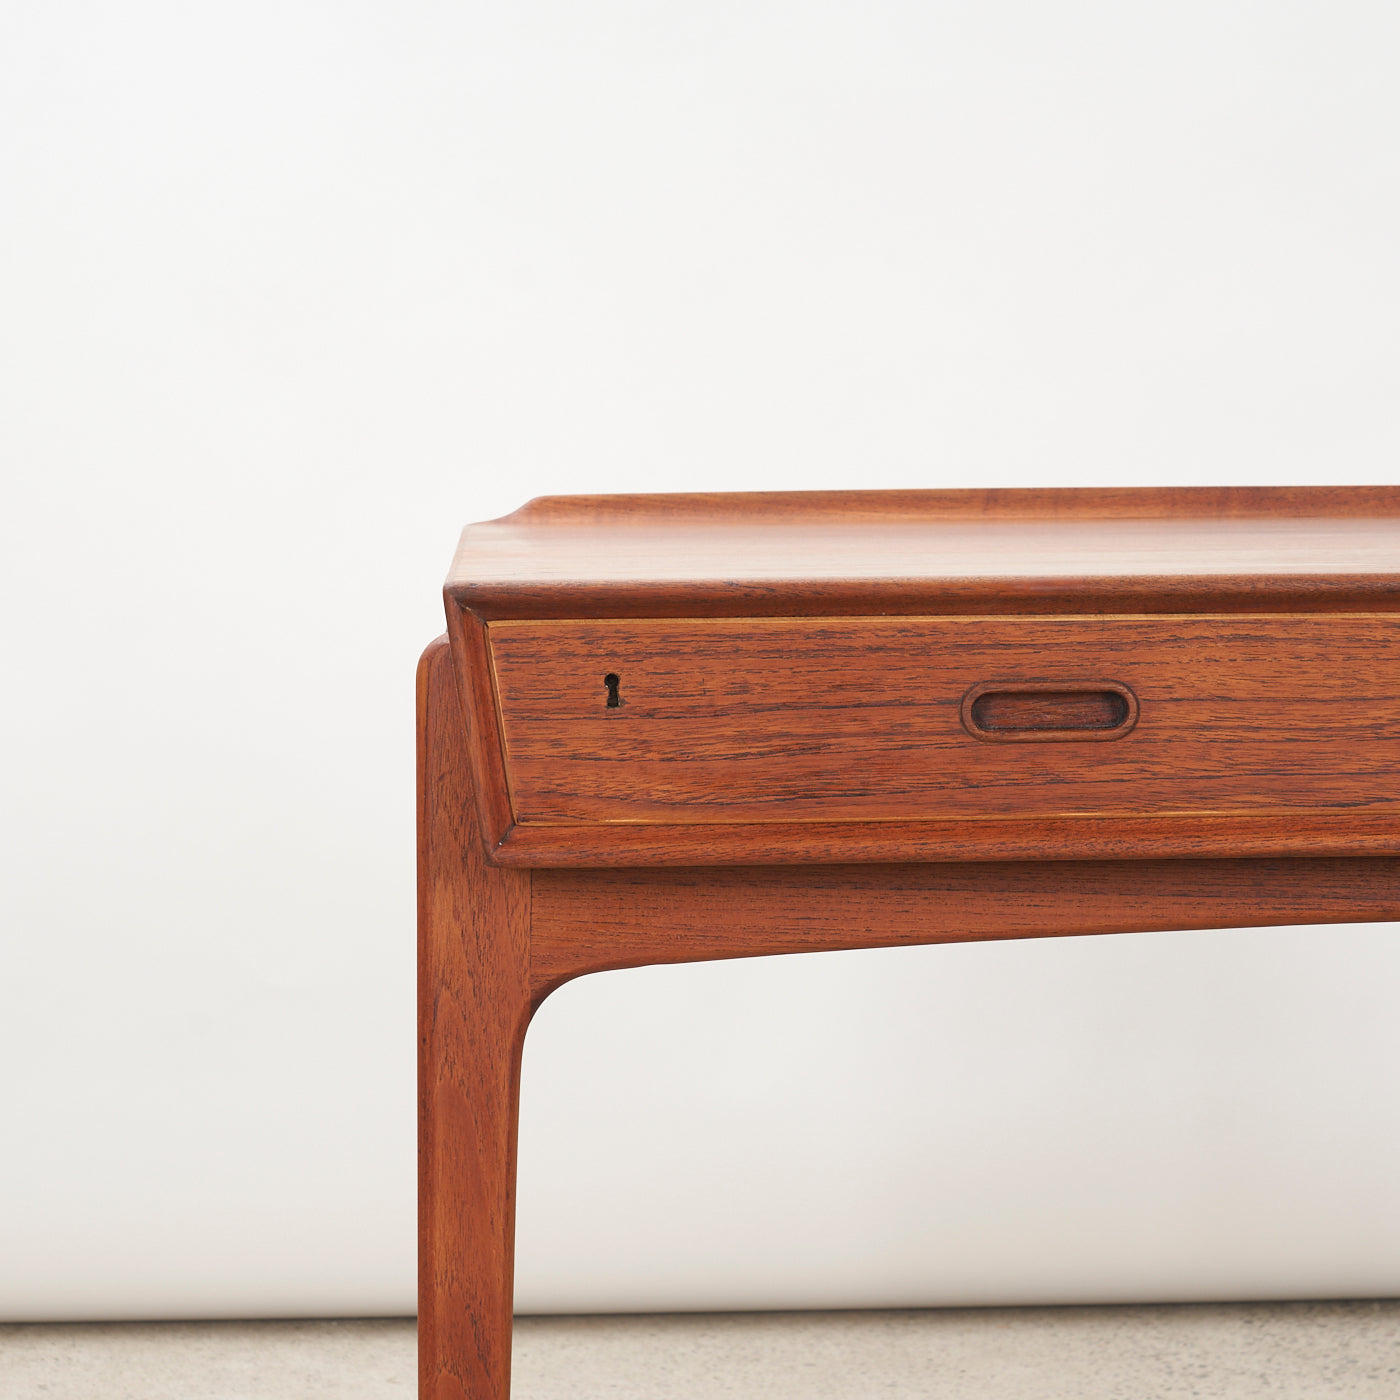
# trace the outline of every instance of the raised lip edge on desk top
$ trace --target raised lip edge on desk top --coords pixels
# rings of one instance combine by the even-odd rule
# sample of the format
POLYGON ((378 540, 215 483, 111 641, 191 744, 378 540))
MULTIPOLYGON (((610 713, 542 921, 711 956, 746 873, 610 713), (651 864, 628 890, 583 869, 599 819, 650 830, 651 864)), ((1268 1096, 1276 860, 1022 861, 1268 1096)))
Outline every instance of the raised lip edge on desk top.
POLYGON ((978 488, 585 494, 536 496, 507 516, 480 524, 540 527, 643 524, 660 522, 729 524, 752 521, 757 514, 771 524, 819 521, 834 515, 852 524, 926 520, 1026 520, 1400 517, 1400 485, 1317 485, 1313 486, 1189 486, 978 488))
POLYGON ((1400 486, 1314 486, 1306 487, 1172 487, 637 494, 538 497, 502 519, 466 527, 443 590, 448 602, 488 621, 507 618, 898 613, 904 612, 1191 611, 1391 609, 1400 605, 1400 486), (726 536, 739 557, 752 551, 751 534, 769 530, 801 548, 816 549, 810 534, 927 525, 967 527, 974 543, 980 526, 1032 526, 1053 550, 1056 530, 1114 521, 1159 523, 1180 540, 1181 551, 1202 550, 1201 560, 1142 572, 1092 569, 1092 552, 1067 538, 1063 571, 1008 568, 1002 572, 935 570, 876 575, 867 570, 780 568, 757 569, 747 577, 722 556, 726 536), (1342 522, 1372 522, 1395 537, 1395 565, 1339 567, 1347 546, 1333 535, 1342 522), (664 565, 611 571, 597 562, 612 548, 626 561, 631 540, 665 535, 680 553, 697 548, 695 572, 664 565), (1220 569, 1221 548, 1228 559, 1230 525, 1278 525, 1277 531, 1246 531, 1239 570, 1220 569), (1316 522, 1316 565, 1308 562, 1310 522, 1316 522))

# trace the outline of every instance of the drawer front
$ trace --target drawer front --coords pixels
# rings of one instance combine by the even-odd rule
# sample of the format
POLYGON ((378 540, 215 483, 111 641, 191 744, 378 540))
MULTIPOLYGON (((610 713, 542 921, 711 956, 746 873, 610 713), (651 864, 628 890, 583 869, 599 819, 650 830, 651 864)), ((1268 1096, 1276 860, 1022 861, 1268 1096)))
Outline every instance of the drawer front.
POLYGON ((511 811, 520 825, 850 823, 1108 818, 1393 815, 1400 812, 1400 620, 1393 614, 1230 615, 1212 616, 827 618, 496 622, 487 631, 511 811))

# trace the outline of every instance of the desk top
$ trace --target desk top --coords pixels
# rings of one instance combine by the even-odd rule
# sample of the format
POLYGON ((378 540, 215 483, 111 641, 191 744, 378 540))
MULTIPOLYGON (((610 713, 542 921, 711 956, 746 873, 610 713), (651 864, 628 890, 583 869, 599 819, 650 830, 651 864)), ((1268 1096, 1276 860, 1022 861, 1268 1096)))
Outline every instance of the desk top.
POLYGON ((542 497, 500 520, 467 527, 445 586, 448 598, 486 621, 505 618, 1032 612, 1131 612, 1383 609, 1400 608, 1400 487, 1288 487, 740 493, 542 497))
POLYGON ((501 520, 467 528, 446 586, 449 631, 466 708, 481 826, 494 862, 533 865, 1149 858, 1169 856, 1394 855, 1400 837, 1400 488, 1341 487, 740 494, 542 498, 501 520))

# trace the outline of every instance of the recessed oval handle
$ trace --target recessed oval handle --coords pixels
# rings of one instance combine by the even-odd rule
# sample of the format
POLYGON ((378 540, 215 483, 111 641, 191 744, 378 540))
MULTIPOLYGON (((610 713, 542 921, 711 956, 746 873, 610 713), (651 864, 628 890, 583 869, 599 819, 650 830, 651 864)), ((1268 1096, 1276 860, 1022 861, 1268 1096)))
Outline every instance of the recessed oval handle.
POLYGON ((1105 681, 1015 681, 984 682, 973 686, 962 699, 961 717, 965 730, 975 738, 992 742, 1101 741, 1121 738, 1131 731, 1138 719, 1138 699, 1125 684, 1105 681))

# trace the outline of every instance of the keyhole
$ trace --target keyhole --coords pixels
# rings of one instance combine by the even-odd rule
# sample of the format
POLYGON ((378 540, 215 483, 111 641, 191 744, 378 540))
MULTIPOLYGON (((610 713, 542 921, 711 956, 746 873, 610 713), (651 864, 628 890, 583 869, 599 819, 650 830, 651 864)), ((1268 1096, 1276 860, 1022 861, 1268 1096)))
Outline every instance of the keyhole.
POLYGON ((621 704, 619 691, 620 683, 620 677, 614 673, 609 673, 604 678, 604 684, 607 691, 606 708, 618 708, 621 704))

